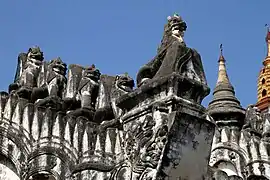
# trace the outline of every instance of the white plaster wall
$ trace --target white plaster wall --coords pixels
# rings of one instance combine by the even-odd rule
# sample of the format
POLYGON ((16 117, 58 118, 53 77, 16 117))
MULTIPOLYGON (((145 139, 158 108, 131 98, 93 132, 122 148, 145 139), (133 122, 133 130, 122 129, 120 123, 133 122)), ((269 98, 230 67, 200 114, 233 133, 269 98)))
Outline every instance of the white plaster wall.
POLYGON ((20 180, 20 178, 10 169, 6 166, 2 164, 0 164, 0 180, 20 180))

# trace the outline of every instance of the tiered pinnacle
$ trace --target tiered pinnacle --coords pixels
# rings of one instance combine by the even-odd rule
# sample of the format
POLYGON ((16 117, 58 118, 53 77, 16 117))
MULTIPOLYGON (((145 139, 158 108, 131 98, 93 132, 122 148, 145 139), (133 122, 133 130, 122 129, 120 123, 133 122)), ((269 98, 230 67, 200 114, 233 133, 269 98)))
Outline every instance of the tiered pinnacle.
POLYGON ((239 100, 235 97, 235 93, 234 89, 229 80, 229 78, 226 70, 225 59, 223 55, 223 53, 222 44, 220 47, 221 50, 220 55, 218 62, 219 62, 219 67, 217 83, 213 93, 213 99, 209 104, 208 111, 211 116, 216 120, 218 124, 223 123, 230 123, 238 125, 240 125, 244 122, 239 122, 234 119, 243 119, 244 117, 244 111, 240 104, 239 100), (229 117, 230 114, 231 118, 227 118, 229 117), (226 119, 225 121, 225 117, 227 117, 226 119))
POLYGON ((220 56, 218 61, 219 63, 219 70, 217 84, 218 87, 218 84, 230 84, 230 83, 227 73, 225 63, 225 59, 223 55, 223 53, 222 44, 220 47, 220 56))
POLYGON ((257 103, 257 107, 262 111, 267 110, 270 104, 270 37, 269 26, 267 29, 266 39, 267 49, 267 53, 266 57, 263 62, 264 67, 261 69, 259 74, 257 86, 257 99, 258 99, 257 103))

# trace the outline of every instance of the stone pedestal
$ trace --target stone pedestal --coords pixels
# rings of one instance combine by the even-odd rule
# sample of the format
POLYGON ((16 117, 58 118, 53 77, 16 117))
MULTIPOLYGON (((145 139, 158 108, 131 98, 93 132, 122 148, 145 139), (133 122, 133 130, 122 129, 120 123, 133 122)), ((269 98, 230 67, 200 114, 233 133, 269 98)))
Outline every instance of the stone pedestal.
POLYGON ((175 179, 198 180, 202 180, 207 172, 209 158, 210 156, 212 140, 214 128, 213 123, 203 118, 197 117, 187 113, 177 112, 174 117, 170 131, 168 135, 168 141, 165 148, 164 153, 161 164, 161 168, 159 173, 160 177, 167 177, 164 179, 175 179))
POLYGON ((215 124, 211 121, 206 119, 204 107, 200 105, 201 101, 209 92, 208 87, 200 82, 186 78, 176 73, 170 75, 159 79, 153 79, 133 92, 123 96, 116 101, 118 107, 122 109, 124 113, 120 119, 123 124, 124 134, 124 149, 128 160, 117 170, 120 173, 115 173, 114 179, 118 179, 130 177, 132 179, 163 179, 174 179, 201 180, 207 172, 208 162, 215 128, 215 124))

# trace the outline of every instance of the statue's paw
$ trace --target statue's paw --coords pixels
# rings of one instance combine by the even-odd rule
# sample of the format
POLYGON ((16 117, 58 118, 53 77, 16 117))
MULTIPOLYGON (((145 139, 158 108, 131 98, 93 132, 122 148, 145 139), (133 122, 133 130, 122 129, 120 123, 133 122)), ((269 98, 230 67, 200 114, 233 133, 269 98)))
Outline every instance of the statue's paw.
POLYGON ((100 124, 99 128, 102 130, 109 128, 107 127, 112 127, 113 128, 118 127, 118 129, 121 125, 119 118, 117 118, 115 119, 102 121, 100 124))
POLYGON ((68 112, 67 115, 72 116, 76 118, 81 117, 87 118, 89 121, 93 121, 94 114, 94 110, 91 108, 85 107, 84 107, 74 110, 68 112))
POLYGON ((35 105, 41 107, 43 107, 48 108, 48 107, 56 109, 57 111, 61 111, 62 109, 62 102, 60 98, 58 97, 50 96, 52 97, 48 97, 44 99, 40 99, 39 101, 36 101, 35 105))
POLYGON ((17 91, 16 92, 16 93, 19 97, 27 99, 30 99, 31 97, 32 90, 30 88, 22 87, 17 91))
POLYGON ((66 111, 74 110, 80 108, 81 104, 82 103, 75 98, 63 98, 63 109, 66 111))
POLYGON ((65 97, 67 98, 63 98, 63 101, 66 103, 72 103, 77 100, 75 98, 65 97))
POLYGON ((88 107, 84 107, 80 108, 84 111, 89 112, 95 112, 95 108, 91 106, 86 106, 88 107))
POLYGON ((139 87, 148 83, 150 83, 148 82, 152 79, 148 78, 146 78, 142 79, 142 81, 138 84, 138 88, 139 87))

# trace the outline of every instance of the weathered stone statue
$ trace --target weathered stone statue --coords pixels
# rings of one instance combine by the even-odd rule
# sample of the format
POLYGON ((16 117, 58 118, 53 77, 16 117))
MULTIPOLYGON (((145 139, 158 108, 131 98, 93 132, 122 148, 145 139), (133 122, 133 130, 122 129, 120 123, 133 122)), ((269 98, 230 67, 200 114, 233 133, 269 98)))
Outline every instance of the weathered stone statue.
POLYGON ((96 69, 95 65, 90 66, 92 67, 88 67, 83 70, 83 73, 82 78, 79 84, 78 91, 76 99, 78 99, 79 100, 81 104, 81 108, 73 111, 68 114, 78 117, 79 116, 83 116, 92 119, 92 118, 94 114, 96 101, 98 94, 99 81, 101 73, 98 69, 96 69))
POLYGON ((57 96, 61 98, 62 98, 63 92, 66 86, 67 80, 65 76, 66 75, 67 65, 62 61, 60 57, 57 58, 52 60, 51 60, 48 65, 47 78, 47 84, 50 97, 51 96, 57 96))
POLYGON ((117 107, 115 103, 116 99, 117 99, 123 95, 129 93, 133 91, 134 84, 134 80, 126 73, 127 74, 117 75, 116 77, 115 84, 114 82, 114 87, 112 91, 112 102, 113 110, 115 117, 119 117, 121 114, 122 116, 120 108, 117 107))
POLYGON ((58 109, 62 109, 62 99, 63 93, 66 87, 67 80, 65 76, 67 68, 65 63, 58 56, 58 58, 51 60, 48 64, 46 75, 46 82, 41 87, 35 88, 33 90, 31 97, 32 102, 35 102, 36 100, 40 100, 37 103, 38 106, 53 106, 58 109))
POLYGON ((139 87, 141 85, 150 79, 157 79, 175 72, 179 73, 190 78, 206 84, 206 80, 200 56, 196 50, 187 47, 183 39, 184 33, 187 27, 186 24, 179 15, 175 14, 174 16, 168 18, 168 22, 165 26, 163 38, 160 46, 158 49, 158 54, 148 63, 142 67, 139 71, 137 75, 137 83, 139 87))
POLYGON ((108 121, 103 123, 104 126, 107 125, 111 124, 112 122, 116 123, 119 121, 118 117, 120 117, 121 113, 121 109, 116 106, 115 102, 117 98, 132 91, 134 86, 134 80, 126 73, 127 74, 118 75, 115 77, 104 75, 101 78, 99 92, 98 105, 97 110, 94 117, 95 121, 108 121), (108 82, 108 80, 112 81, 113 82, 108 82), (114 120, 112 121, 108 122, 110 121, 108 120, 114 120))
POLYGON ((263 124, 263 120, 260 113, 258 108, 253 105, 249 105, 246 110, 246 114, 245 121, 246 121, 243 127, 243 129, 245 129, 251 132, 251 134, 255 134, 261 136, 263 128, 262 126, 263 124))
POLYGON ((139 88, 129 93, 123 95, 116 100, 116 105, 122 110, 123 114, 120 118, 124 134, 123 139, 126 158, 114 170, 110 178, 114 180, 123 179, 153 179, 157 180, 170 179, 184 179, 201 180, 207 173, 208 163, 215 126, 212 120, 206 118, 205 110, 200 104, 203 98, 209 93, 200 57, 196 51, 187 47, 183 40, 183 33, 186 28, 186 24, 177 14, 172 17, 169 17, 166 25, 161 47, 158 50, 158 55, 151 61, 140 69, 137 76, 137 83, 139 88), (197 164, 205 164, 199 167, 197 164))
POLYGON ((90 66, 92 67, 88 67, 84 69, 83 76, 81 81, 79 85, 79 99, 80 99, 82 104, 80 105, 83 107, 91 108, 94 109, 96 101, 98 88, 98 83, 100 76, 101 75, 99 70, 95 68, 95 65, 90 66))
POLYGON ((27 54, 23 53, 20 54, 18 58, 18 62, 17 69, 14 81, 14 83, 9 86, 9 92, 16 90, 18 95, 28 99, 31 93, 31 89, 37 86, 37 78, 39 74, 40 68, 44 59, 43 54, 39 47, 33 47, 29 49, 27 54))

